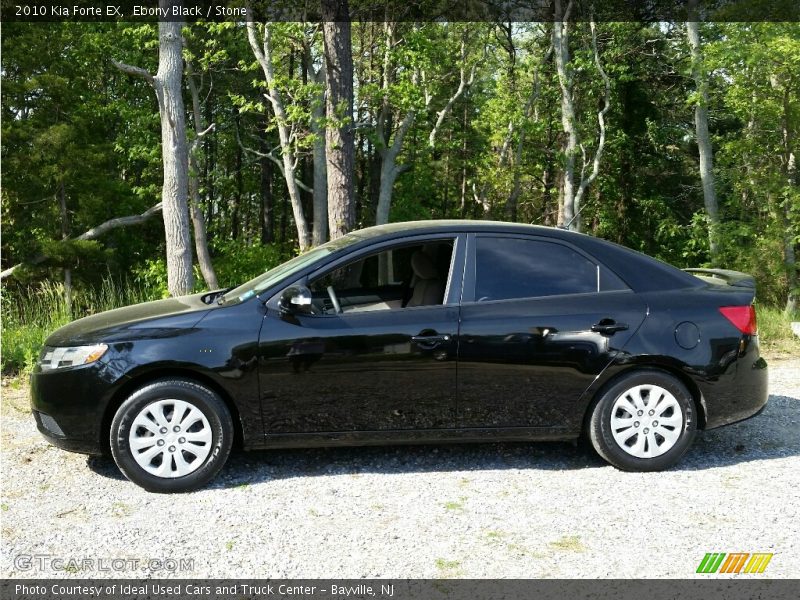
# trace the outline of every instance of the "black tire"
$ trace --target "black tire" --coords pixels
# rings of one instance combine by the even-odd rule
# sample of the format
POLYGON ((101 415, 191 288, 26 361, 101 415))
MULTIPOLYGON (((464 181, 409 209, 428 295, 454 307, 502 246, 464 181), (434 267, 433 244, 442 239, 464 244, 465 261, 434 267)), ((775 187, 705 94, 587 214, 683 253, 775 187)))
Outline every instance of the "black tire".
MULTIPOLYGON (((662 371, 651 369, 641 369, 622 376, 600 392, 591 410, 588 425, 589 438, 596 452, 609 463, 622 470, 640 472, 658 471, 670 468, 680 460, 691 445, 696 434, 697 426, 696 412, 693 398, 684 384, 674 377, 662 371), (612 410, 616 401, 626 392, 640 385, 656 385, 669 392, 675 399, 682 413, 682 422, 673 429, 679 435, 671 447, 660 455, 642 458, 632 455, 633 449, 624 450, 614 437, 611 424, 612 410)), ((626 417, 627 413, 623 410, 617 415, 626 417)), ((677 411, 672 413, 677 422, 677 411)), ((646 413, 641 419, 649 419, 646 413)), ((641 422, 641 426, 647 427, 647 423, 641 422)), ((661 440, 666 441, 662 435, 661 440)))
MULTIPOLYGON (((188 492, 202 487, 216 476, 224 465, 230 453, 234 435, 233 425, 230 413, 222 399, 214 392, 199 384, 188 380, 171 378, 153 382, 141 388, 128 397, 116 412, 110 428, 110 445, 113 458, 124 475, 130 480, 150 492, 165 493, 188 492), (136 460, 130 446, 131 429, 134 421, 147 406, 163 400, 175 400, 184 402, 200 411, 207 421, 208 429, 201 425, 206 433, 210 427, 211 438, 209 454, 202 459, 195 457, 200 463, 198 467, 191 463, 192 472, 181 476, 159 476, 149 472, 136 460)), ((161 462, 167 454, 159 450, 161 462)), ((193 454, 190 452, 181 456, 192 458, 193 454)), ((170 456, 170 466, 176 465, 170 456)))

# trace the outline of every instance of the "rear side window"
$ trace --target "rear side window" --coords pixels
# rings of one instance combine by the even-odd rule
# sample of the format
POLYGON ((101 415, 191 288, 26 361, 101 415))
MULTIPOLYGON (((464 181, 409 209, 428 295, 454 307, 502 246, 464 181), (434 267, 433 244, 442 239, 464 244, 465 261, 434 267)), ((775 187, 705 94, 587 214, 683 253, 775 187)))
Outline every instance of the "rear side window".
POLYGON ((517 238, 477 237, 475 301, 483 301, 598 292, 600 287, 600 272, 597 265, 567 246, 552 242, 517 238))

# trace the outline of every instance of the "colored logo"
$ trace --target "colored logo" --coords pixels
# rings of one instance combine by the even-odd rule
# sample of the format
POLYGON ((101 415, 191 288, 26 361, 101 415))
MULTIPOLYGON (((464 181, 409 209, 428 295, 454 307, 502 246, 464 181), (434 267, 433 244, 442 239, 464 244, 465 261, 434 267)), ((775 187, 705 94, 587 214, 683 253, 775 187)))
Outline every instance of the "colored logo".
POLYGON ((722 573, 727 574, 735 574, 746 573, 750 574, 763 573, 774 555, 770 553, 706 553, 699 565, 696 572, 706 574, 722 573))

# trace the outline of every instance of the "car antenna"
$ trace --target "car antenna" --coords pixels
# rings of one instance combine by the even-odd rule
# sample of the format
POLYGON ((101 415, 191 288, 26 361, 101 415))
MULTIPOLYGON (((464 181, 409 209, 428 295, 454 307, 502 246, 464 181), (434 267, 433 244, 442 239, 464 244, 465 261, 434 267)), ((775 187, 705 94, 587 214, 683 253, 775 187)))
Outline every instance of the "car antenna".
POLYGON ((563 225, 561 225, 557 226, 557 228, 565 230, 569 230, 569 229, 571 225, 580 215, 583 210, 586 206, 586 204, 583 204, 579 209, 577 213, 571 218, 569 222, 563 225))

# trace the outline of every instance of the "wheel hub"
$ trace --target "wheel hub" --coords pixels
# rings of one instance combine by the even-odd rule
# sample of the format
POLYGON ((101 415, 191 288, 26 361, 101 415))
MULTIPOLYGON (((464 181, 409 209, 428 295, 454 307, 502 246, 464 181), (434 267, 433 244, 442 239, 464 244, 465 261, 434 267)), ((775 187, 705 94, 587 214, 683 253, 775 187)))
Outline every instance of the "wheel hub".
POLYGON ((620 394, 612 405, 610 423, 612 436, 619 447, 628 454, 637 458, 652 458, 662 455, 671 449, 682 435, 683 429, 683 413, 679 403, 673 394, 664 388, 656 385, 637 385, 620 394))
POLYGON ((132 455, 139 466, 149 473, 159 477, 170 478, 182 477, 196 471, 205 461, 211 451, 212 434, 209 421, 199 409, 189 402, 175 399, 167 399, 153 402, 144 407, 138 414, 132 424, 129 436, 129 444, 132 455))

